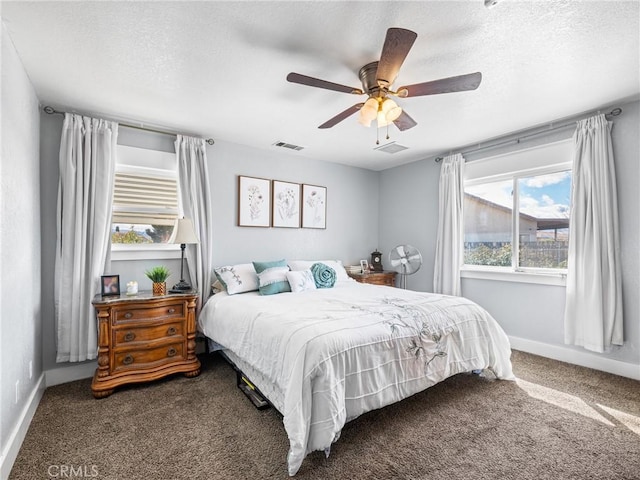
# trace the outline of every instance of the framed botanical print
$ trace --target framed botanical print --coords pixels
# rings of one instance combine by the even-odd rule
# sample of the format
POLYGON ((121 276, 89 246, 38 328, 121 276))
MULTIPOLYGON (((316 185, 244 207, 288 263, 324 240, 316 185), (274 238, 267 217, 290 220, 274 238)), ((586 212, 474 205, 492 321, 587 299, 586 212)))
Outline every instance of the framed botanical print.
POLYGON ((238 226, 270 227, 271 221, 271 180, 267 179, 244 176, 238 176, 238 226))
POLYGON ((272 189, 273 194, 272 199, 272 217, 273 227, 299 228, 301 220, 301 184, 273 180, 272 189))
POLYGON ((326 187, 304 184, 302 185, 302 228, 313 228, 322 229, 326 228, 326 213, 327 191, 326 187))

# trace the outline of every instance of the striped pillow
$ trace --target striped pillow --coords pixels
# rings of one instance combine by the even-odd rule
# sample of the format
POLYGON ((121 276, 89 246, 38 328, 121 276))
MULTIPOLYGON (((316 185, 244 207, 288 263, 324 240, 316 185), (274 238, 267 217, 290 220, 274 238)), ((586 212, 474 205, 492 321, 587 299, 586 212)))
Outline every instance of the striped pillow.
POLYGON ((289 271, 286 260, 284 260, 269 262, 253 262, 253 265, 258 276, 259 292, 262 295, 271 295, 291 291, 290 285, 285 274, 289 271))

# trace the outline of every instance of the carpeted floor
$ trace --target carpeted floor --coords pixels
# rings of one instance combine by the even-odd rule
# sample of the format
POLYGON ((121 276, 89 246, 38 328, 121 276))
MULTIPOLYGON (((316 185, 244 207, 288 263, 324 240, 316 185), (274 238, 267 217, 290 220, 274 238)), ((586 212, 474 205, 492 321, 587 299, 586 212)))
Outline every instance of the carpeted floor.
MULTIPOLYGON (((640 382, 513 351, 512 359, 518 382, 498 381, 467 374, 459 375, 399 403, 368 413, 347 424, 327 460, 320 451, 306 457, 296 479, 556 479, 640 479, 640 382)), ((202 357, 204 373, 192 380, 179 375, 154 383, 122 388, 106 399, 95 400, 90 393, 90 379, 49 388, 41 401, 9 479, 87 478, 121 480, 146 479, 287 479, 286 458, 288 443, 280 415, 272 409, 257 411, 235 386, 235 372, 217 354, 202 357)))

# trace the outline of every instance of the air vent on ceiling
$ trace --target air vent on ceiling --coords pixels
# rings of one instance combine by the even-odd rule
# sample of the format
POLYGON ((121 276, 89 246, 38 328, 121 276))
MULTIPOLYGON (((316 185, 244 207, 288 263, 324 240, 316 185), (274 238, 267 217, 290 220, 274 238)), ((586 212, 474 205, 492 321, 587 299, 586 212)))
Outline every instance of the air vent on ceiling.
POLYGON ((407 149, 409 148, 399 144, 392 142, 391 143, 378 147, 377 147, 373 149, 391 154, 393 154, 407 149))
POLYGON ((304 147, 284 142, 277 142, 273 144, 273 145, 277 147, 281 147, 286 148, 297 151, 304 149, 304 147))

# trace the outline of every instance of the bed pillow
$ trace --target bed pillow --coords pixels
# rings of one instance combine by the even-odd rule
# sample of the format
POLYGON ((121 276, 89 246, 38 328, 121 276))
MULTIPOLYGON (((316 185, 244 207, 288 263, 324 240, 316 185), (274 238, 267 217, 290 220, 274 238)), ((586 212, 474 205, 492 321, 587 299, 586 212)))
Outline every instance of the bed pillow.
POLYGON ((289 271, 285 274, 290 285, 291 291, 295 293, 301 292, 307 290, 312 290, 317 288, 311 270, 303 270, 299 271, 289 271))
POLYGON ((269 262, 253 262, 253 265, 258 276, 259 291, 261 295, 271 295, 286 292, 290 292, 291 288, 286 275, 289 270, 286 260, 282 260, 269 262))
POLYGON ((310 270, 312 274, 317 288, 331 288, 335 285, 336 279, 336 273, 334 269, 330 267, 323 263, 316 263, 312 265, 310 270))
POLYGON ((223 291, 225 291, 225 288, 220 281, 221 280, 216 279, 214 283, 212 284, 211 289, 211 294, 214 295, 223 291))
POLYGON ((259 290, 258 277, 252 263, 234 265, 219 267, 214 269, 215 275, 226 290, 229 295, 259 290))
POLYGON ((336 274, 336 282, 347 281, 354 281, 348 276, 346 271, 341 261, 337 260, 317 260, 313 261, 301 260, 289 260, 289 266, 292 271, 296 271, 310 269, 313 264, 318 263, 322 263, 326 265, 334 270, 336 274))

